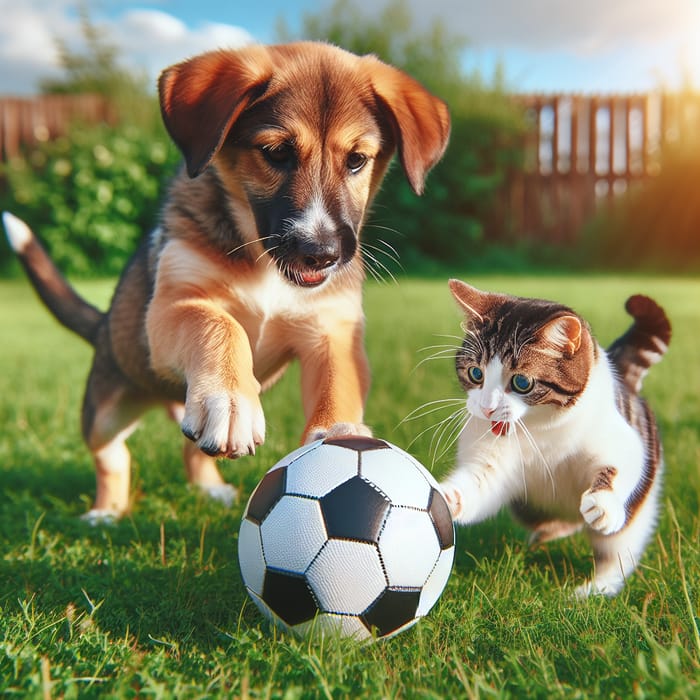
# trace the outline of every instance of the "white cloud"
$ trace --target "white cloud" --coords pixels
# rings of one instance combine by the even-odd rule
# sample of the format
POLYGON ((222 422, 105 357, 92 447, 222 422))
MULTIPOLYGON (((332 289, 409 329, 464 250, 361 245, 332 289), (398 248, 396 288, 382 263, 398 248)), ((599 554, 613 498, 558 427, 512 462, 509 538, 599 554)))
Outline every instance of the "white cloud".
MULTIPOLYGON (((75 3, 67 0, 0 0, 0 94, 26 94, 36 92, 41 79, 58 75, 60 71, 56 41, 59 37, 71 49, 80 50, 82 40, 80 21, 74 9, 75 3)), ((206 22, 192 28, 173 16, 157 10, 134 10, 127 11, 104 23, 109 41, 117 46, 123 59, 129 67, 146 72, 154 85, 157 76, 161 70, 171 64, 203 51, 219 47, 236 47, 253 41, 251 35, 241 28, 229 25, 206 22)), ((96 15, 93 20, 102 27, 103 21, 96 15)))
MULTIPOLYGON (((435 18, 440 18, 450 30, 467 37, 474 46, 494 49, 503 48, 537 51, 567 50, 573 53, 586 54, 613 51, 622 44, 639 46, 666 40, 675 34, 685 32, 690 22, 698 29, 698 0, 561 0, 430 0, 409 0, 409 5, 418 27, 435 18)), ((369 13, 377 12, 387 4, 373 0, 355 0, 356 4, 369 13)))
POLYGON ((63 37, 70 42, 78 28, 76 22, 68 18, 68 0, 35 0, 31 2, 19 3, 12 0, 0 0, 0 88, 0 93, 21 94, 34 91, 39 78, 55 75, 59 59, 56 41, 57 36, 63 37))
POLYGON ((253 41, 252 36, 242 28, 218 23, 204 22, 193 29, 188 27, 180 20, 164 12, 153 10, 138 9, 128 11, 114 21, 110 26, 114 40, 128 59, 131 66, 145 69, 150 76, 155 76, 165 67, 193 55, 216 48, 234 48, 253 41))

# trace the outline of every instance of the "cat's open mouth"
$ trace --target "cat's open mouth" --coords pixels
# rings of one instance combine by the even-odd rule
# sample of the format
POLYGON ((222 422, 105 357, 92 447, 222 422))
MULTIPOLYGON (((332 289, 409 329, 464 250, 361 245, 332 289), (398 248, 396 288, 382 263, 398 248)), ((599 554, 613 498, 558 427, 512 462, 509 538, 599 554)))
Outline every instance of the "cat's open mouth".
POLYGON ((504 436, 509 433, 510 425, 508 422, 502 421, 491 421, 491 431, 494 435, 499 436, 504 436))

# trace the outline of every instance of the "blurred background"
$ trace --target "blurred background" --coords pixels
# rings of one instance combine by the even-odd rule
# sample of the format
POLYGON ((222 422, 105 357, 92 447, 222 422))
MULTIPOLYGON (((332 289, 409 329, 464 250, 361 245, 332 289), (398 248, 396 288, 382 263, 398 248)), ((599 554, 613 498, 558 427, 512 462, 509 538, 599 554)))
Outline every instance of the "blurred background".
MULTIPOLYGON (((424 197, 414 197, 397 167, 389 174, 363 234, 378 262, 374 269, 383 274, 601 270, 696 274, 700 267, 700 4, 697 0, 591 0, 584 4, 558 0, 495 0, 487 4, 468 0, 334 0, 268 0, 264 3, 165 0, 73 2, 66 0, 0 0, 0 207, 31 221, 64 271, 79 276, 118 274, 142 234, 156 223, 161 195, 181 159, 162 128, 155 92, 158 72, 172 63, 207 49, 301 39, 325 39, 357 53, 371 52, 412 74, 449 104, 453 122, 451 142, 446 156, 430 175, 424 197)), ((3 237, 0 243, 0 274, 11 277, 18 269, 3 237)))

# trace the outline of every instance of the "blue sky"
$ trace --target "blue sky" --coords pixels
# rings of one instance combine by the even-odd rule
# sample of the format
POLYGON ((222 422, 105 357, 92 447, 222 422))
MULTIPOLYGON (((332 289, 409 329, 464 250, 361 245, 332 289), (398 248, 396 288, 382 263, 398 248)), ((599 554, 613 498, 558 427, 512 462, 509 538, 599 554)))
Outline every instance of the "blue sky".
MULTIPOLYGON (((518 91, 634 92, 663 87, 678 88, 686 75, 695 86, 700 86, 700 0, 467 0, 407 0, 418 26, 425 26, 434 18, 440 19, 452 30, 468 38, 471 45, 465 56, 465 68, 480 68, 487 78, 498 61, 503 61, 509 86, 518 91)), ((104 24, 132 66, 146 71, 153 79, 165 66, 200 51, 221 46, 234 46, 245 41, 274 42, 278 18, 283 17, 290 28, 299 29, 304 12, 316 13, 332 0, 228 0, 88 0, 93 18, 104 24)), ((56 36, 74 47, 79 46, 80 33, 75 0, 0 0, 0 94, 29 94, 36 91, 37 79, 57 72, 56 36)), ((376 13, 383 5, 382 0, 353 0, 366 14, 376 13)))

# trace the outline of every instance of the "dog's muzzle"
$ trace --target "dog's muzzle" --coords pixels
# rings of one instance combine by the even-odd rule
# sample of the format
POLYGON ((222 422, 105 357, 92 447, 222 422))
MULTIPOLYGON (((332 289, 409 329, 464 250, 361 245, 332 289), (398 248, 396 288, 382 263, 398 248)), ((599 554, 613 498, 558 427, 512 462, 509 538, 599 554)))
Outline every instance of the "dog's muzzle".
POLYGON ((290 282, 301 287, 318 287, 328 280, 334 273, 353 258, 357 250, 357 239, 352 228, 347 225, 328 236, 310 238, 299 234, 289 233, 284 238, 282 243, 271 251, 279 270, 290 282))

